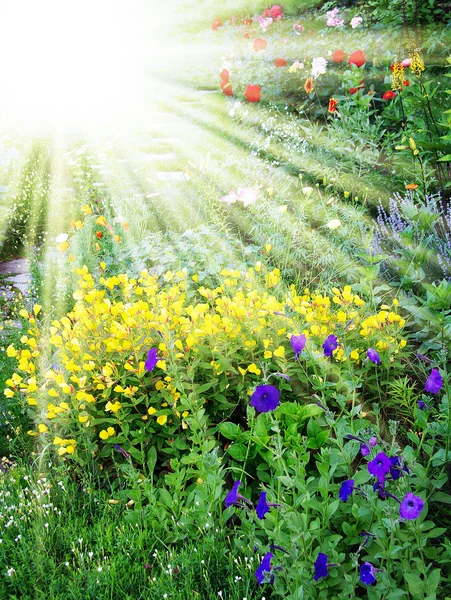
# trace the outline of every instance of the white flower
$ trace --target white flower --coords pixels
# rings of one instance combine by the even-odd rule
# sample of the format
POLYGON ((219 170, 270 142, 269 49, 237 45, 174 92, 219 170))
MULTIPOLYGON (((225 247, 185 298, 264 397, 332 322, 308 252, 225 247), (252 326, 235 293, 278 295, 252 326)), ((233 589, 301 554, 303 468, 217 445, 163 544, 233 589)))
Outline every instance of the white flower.
POLYGON ((226 203, 228 207, 229 206, 237 201, 238 197, 236 192, 233 188, 230 193, 220 198, 218 201, 226 203))
POLYGON ((66 242, 68 238, 68 234, 64 233, 60 233, 55 239, 55 242, 58 244, 66 242))
POLYGON ((353 29, 357 27, 361 24, 363 20, 362 17, 358 16, 355 16, 351 19, 350 24, 353 29))
POLYGON ((316 79, 319 76, 326 73, 327 61, 325 58, 321 57, 315 57, 317 58, 313 58, 312 63, 312 73, 311 71, 312 78, 316 79))
POLYGON ((257 198, 257 192, 251 188, 238 188, 237 193, 238 198, 237 199, 241 201, 245 207, 256 202, 257 198))
POLYGON ((332 230, 334 230, 340 227, 341 225, 341 221, 338 219, 333 219, 327 223, 327 227, 332 230))

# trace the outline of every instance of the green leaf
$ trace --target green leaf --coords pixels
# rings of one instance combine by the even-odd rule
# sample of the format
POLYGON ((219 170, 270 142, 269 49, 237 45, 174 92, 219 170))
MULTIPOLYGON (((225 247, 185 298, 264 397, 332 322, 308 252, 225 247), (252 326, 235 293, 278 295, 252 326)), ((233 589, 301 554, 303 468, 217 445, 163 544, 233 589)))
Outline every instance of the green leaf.
POLYGON ((438 492, 432 496, 431 501, 434 502, 439 502, 447 504, 451 504, 451 495, 445 492, 438 492))
POLYGON ((221 434, 227 439, 232 441, 237 440, 240 436, 242 432, 239 426, 231 422, 223 422, 218 425, 218 428, 221 434))
POLYGON ((239 443, 235 443, 230 446, 227 450, 228 454, 234 459, 240 462, 244 462, 246 455, 246 446, 243 444, 239 443))

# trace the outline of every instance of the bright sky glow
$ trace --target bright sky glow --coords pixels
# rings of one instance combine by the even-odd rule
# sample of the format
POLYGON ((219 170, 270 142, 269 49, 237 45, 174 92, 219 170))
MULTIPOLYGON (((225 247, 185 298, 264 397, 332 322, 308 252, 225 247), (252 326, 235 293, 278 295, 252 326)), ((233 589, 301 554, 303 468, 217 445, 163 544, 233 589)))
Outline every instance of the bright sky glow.
POLYGON ((152 54, 157 54, 158 45, 155 28, 148 11, 142 9, 145 4, 137 0, 43 0, 39 2, 28 0, 13 0, 9 2, 1 2, 0 17, 2 28, 0 39, 1 70, 0 127, 26 128, 40 126, 62 128, 90 127, 95 124, 112 122, 136 111, 136 106, 142 99, 142 76, 147 70, 146 60, 152 65, 152 54))

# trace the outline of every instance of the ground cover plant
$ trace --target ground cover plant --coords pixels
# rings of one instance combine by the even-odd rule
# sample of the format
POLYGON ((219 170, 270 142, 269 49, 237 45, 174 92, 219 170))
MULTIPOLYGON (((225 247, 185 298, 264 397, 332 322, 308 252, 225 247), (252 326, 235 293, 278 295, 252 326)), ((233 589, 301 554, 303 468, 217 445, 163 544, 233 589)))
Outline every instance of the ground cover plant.
POLYGON ((225 6, 200 1, 195 10, 182 0, 156 14, 143 5, 112 17, 111 8, 78 25, 118 33, 85 55, 69 34, 61 53, 85 75, 74 84, 92 86, 92 103, 75 93, 59 96, 72 119, 70 127, 51 97, 30 116, 19 101, 4 104, 20 132, 3 125, 0 152, 0 255, 5 276, 0 279, 0 591, 4 598, 188 598, 244 600, 349 598, 430 600, 451 598, 450 490, 451 217, 449 203, 449 17, 443 2, 287 2, 281 5, 235 0, 225 6), (106 74, 100 86, 91 63, 109 65, 99 48, 110 48, 116 78, 141 90, 142 105, 129 99, 127 118, 106 74), (24 293, 8 283, 10 259, 27 258, 30 287, 24 293), (120 78, 134 72, 136 80, 120 78))

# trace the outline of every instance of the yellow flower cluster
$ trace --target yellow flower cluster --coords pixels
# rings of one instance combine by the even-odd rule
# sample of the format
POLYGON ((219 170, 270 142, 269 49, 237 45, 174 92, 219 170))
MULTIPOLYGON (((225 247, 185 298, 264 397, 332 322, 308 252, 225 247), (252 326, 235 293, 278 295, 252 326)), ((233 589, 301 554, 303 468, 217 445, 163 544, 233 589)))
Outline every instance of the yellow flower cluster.
MULTIPOLYGON (((76 305, 68 315, 52 322, 47 340, 40 341, 34 315, 29 315, 30 328, 21 341, 26 347, 18 351, 11 345, 6 352, 18 361, 18 371, 7 381, 6 397, 17 395, 36 411, 36 417, 45 414, 46 422, 38 425, 38 432, 45 434, 49 425, 57 435, 54 442, 60 455, 75 453, 84 437, 105 442, 133 428, 144 427, 152 436, 155 425, 188 428, 188 412, 180 404, 181 398, 196 389, 196 379, 201 371, 209 368, 211 375, 227 379, 234 374, 243 382, 244 390, 255 384, 267 360, 278 370, 284 370, 294 355, 289 343, 291 335, 305 333, 313 350, 319 350, 324 339, 332 333, 340 340, 334 356, 337 361, 351 360, 358 364, 369 346, 396 352, 406 343, 399 336, 405 323, 394 307, 384 306, 374 315, 366 314, 365 302, 346 285, 342 290, 332 287, 332 295, 312 293, 307 288, 300 294, 293 285, 287 290, 281 289, 279 269, 268 272, 260 262, 246 272, 226 269, 221 272, 222 284, 215 288, 198 287, 199 302, 188 291, 188 275, 186 270, 165 273, 161 284, 157 277, 144 270, 137 279, 121 274, 95 281, 86 267, 78 269, 79 285, 74 294, 76 305), (39 375, 40 343, 57 357, 58 364, 39 375), (151 375, 145 369, 145 359, 149 348, 157 348, 159 361, 151 375), (180 378, 177 373, 190 374, 180 378)), ((200 406, 208 401, 199 393, 200 406)))
POLYGON ((392 90, 401 90, 403 87, 403 83, 405 79, 405 75, 404 73, 405 69, 401 62, 396 61, 393 65, 392 70, 392 90))
POLYGON ((425 68, 424 62, 421 54, 418 49, 414 49, 409 55, 411 60, 410 68, 411 72, 420 77, 423 72, 425 68))

